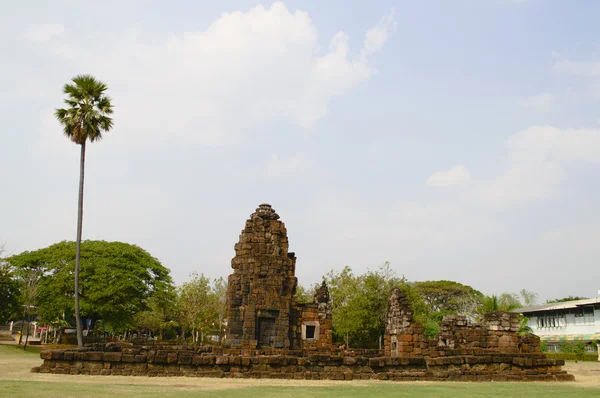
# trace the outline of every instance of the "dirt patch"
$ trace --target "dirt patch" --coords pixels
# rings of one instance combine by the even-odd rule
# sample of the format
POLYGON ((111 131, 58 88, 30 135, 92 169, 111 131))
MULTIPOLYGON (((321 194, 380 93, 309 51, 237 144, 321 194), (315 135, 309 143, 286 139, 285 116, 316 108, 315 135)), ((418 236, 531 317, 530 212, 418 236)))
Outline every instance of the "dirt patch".
POLYGON ((600 362, 574 362, 568 361, 563 369, 570 373, 574 375, 576 380, 575 383, 582 386, 592 388, 600 388, 600 362))

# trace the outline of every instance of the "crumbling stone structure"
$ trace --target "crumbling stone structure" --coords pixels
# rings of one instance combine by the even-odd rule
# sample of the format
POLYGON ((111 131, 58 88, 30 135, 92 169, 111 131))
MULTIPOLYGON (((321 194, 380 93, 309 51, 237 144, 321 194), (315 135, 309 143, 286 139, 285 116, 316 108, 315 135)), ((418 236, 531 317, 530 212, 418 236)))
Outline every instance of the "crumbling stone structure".
POLYGON ((314 296, 314 302, 306 304, 295 304, 293 314, 294 325, 292 328, 292 347, 295 349, 301 349, 306 351, 327 350, 332 348, 332 315, 329 292, 324 280, 321 286, 316 289, 314 296))
POLYGON ((424 335, 422 325, 413 319, 413 311, 409 302, 400 289, 394 288, 388 304, 386 332, 384 340, 384 355, 394 358, 423 358, 426 366, 435 378, 448 378, 456 380, 469 380, 481 378, 493 380, 572 380, 573 376, 559 369, 565 361, 547 359, 541 352, 539 338, 535 335, 518 336, 519 324, 519 314, 500 311, 485 314, 481 323, 471 323, 465 316, 447 315, 440 324, 440 331, 433 340, 424 335))
POLYGON ((413 320, 413 312, 408 300, 399 289, 395 287, 389 300, 386 333, 384 341, 385 353, 393 357, 406 357, 413 358, 418 356, 433 357, 461 352, 465 355, 476 355, 490 353, 515 354, 525 352, 531 352, 539 347, 534 338, 529 336, 522 342, 517 334, 519 328, 519 315, 515 313, 508 313, 501 311, 485 314, 482 323, 471 323, 465 316, 451 315, 446 316, 440 324, 440 331, 435 339, 428 339, 423 333, 423 329, 420 323, 413 320))
POLYGON ((296 258, 293 252, 288 252, 289 244, 284 223, 279 220, 279 216, 269 204, 261 204, 246 222, 235 248, 236 255, 232 260, 233 273, 229 277, 227 296, 228 315, 227 342, 246 351, 260 349, 321 348, 332 345, 331 314, 327 287, 324 283, 315 296, 315 304, 295 304, 295 296, 297 281, 295 274, 296 258))
POLYGON ((446 316, 440 325, 440 332, 433 340, 425 336, 421 324, 415 320, 413 308, 400 289, 394 289, 389 300, 383 350, 342 350, 332 346, 332 317, 329 292, 325 282, 316 290, 313 303, 299 304, 295 299, 297 280, 295 276, 296 256, 288 250, 287 230, 269 204, 261 204, 248 220, 235 247, 236 256, 232 260, 233 274, 229 276, 227 345, 223 346, 195 347, 154 344, 92 344, 80 349, 42 351, 40 355, 45 362, 31 372, 63 374, 175 376, 251 378, 313 379, 351 380, 355 379, 455 381, 570 381, 575 379, 560 368, 565 361, 547 359, 540 349, 540 340, 534 335, 518 337, 518 314, 496 312, 486 315, 480 324, 470 323, 464 316, 446 316))

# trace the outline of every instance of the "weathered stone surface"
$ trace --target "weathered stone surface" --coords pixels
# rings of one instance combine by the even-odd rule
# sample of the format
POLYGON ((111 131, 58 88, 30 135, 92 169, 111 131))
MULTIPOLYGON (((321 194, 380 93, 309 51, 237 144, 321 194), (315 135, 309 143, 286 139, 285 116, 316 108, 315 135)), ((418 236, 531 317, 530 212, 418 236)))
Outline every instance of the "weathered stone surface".
POLYGON ((440 332, 433 340, 424 336, 422 326, 413 319, 413 310, 400 289, 394 289, 389 301, 383 350, 343 350, 332 347, 331 312, 329 292, 325 282, 316 290, 313 303, 298 304, 294 297, 296 286, 294 254, 288 252, 287 231, 270 205, 263 204, 251 215, 235 247, 236 255, 232 262, 234 273, 229 277, 228 304, 228 346, 194 347, 183 345, 136 345, 121 342, 76 349, 42 351, 39 356, 44 360, 42 366, 33 368, 32 372, 60 374, 173 376, 326 380, 382 380, 405 381, 409 380, 450 381, 573 381, 573 376, 560 369, 565 361, 548 359, 541 353, 539 337, 534 336, 517 336, 518 314, 496 312, 486 315, 480 324, 472 324, 465 316, 447 315, 440 324, 440 332))
POLYGON ((289 244, 284 223, 279 220, 279 216, 269 204, 261 204, 246 222, 245 228, 241 232, 239 241, 235 246, 236 255, 232 260, 233 273, 229 277, 227 297, 228 323, 227 337, 229 343, 241 346, 243 350, 262 349, 283 349, 300 348, 304 346, 323 347, 331 344, 331 314, 327 287, 324 283, 315 295, 315 304, 296 305, 294 297, 297 285, 295 274, 296 258, 294 253, 288 252, 289 244))

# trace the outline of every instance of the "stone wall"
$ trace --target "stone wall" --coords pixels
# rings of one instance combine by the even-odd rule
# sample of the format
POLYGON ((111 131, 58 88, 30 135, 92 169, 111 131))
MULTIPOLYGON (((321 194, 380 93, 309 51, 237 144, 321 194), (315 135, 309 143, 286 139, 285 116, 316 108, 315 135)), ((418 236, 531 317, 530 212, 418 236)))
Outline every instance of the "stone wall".
POLYGON ((93 348, 42 351, 41 358, 45 360, 40 367, 33 368, 32 372, 59 374, 157 376, 217 377, 228 378, 256 378, 353 380, 368 379, 401 381, 410 380, 443 381, 572 381, 574 377, 559 368, 565 361, 545 359, 542 354, 521 354, 453 355, 430 358, 421 357, 411 358, 373 357, 352 356, 342 352, 331 355, 325 352, 298 356, 298 352, 288 352, 295 355, 233 355, 208 353, 191 347, 132 346, 96 352, 93 348))

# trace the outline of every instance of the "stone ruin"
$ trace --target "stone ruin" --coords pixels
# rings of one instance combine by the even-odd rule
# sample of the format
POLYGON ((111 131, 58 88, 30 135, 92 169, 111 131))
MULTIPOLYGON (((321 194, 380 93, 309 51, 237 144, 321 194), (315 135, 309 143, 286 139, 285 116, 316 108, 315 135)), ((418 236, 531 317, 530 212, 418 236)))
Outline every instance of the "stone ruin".
POLYGON ((331 322, 332 318, 327 287, 324 283, 316 294, 314 304, 298 304, 295 300, 297 281, 295 274, 296 258, 293 252, 288 252, 289 245, 285 225, 269 204, 261 204, 246 222, 239 241, 235 246, 236 255, 232 261, 233 274, 229 275, 227 297, 228 309, 227 339, 230 344, 238 346, 246 351, 258 349, 290 349, 319 348, 331 346, 332 341, 331 322))
POLYGON ((316 290, 313 303, 299 305, 295 298, 297 279, 295 275, 296 256, 288 248, 287 230, 270 204, 261 204, 249 218, 236 245, 227 294, 228 306, 227 344, 220 346, 199 347, 182 345, 118 343, 90 344, 83 348, 41 351, 42 365, 31 372, 62 374, 166 376, 351 380, 355 379, 452 381, 571 381, 575 378, 561 369, 565 361, 547 359, 540 349, 540 339, 534 335, 518 336, 519 314, 499 312, 487 314, 478 325, 461 316, 446 316, 440 325, 440 332, 433 340, 425 336, 421 324, 416 320, 409 301, 398 287, 393 290, 389 302, 383 350, 346 350, 332 345, 332 317, 329 293, 325 282, 316 290))

